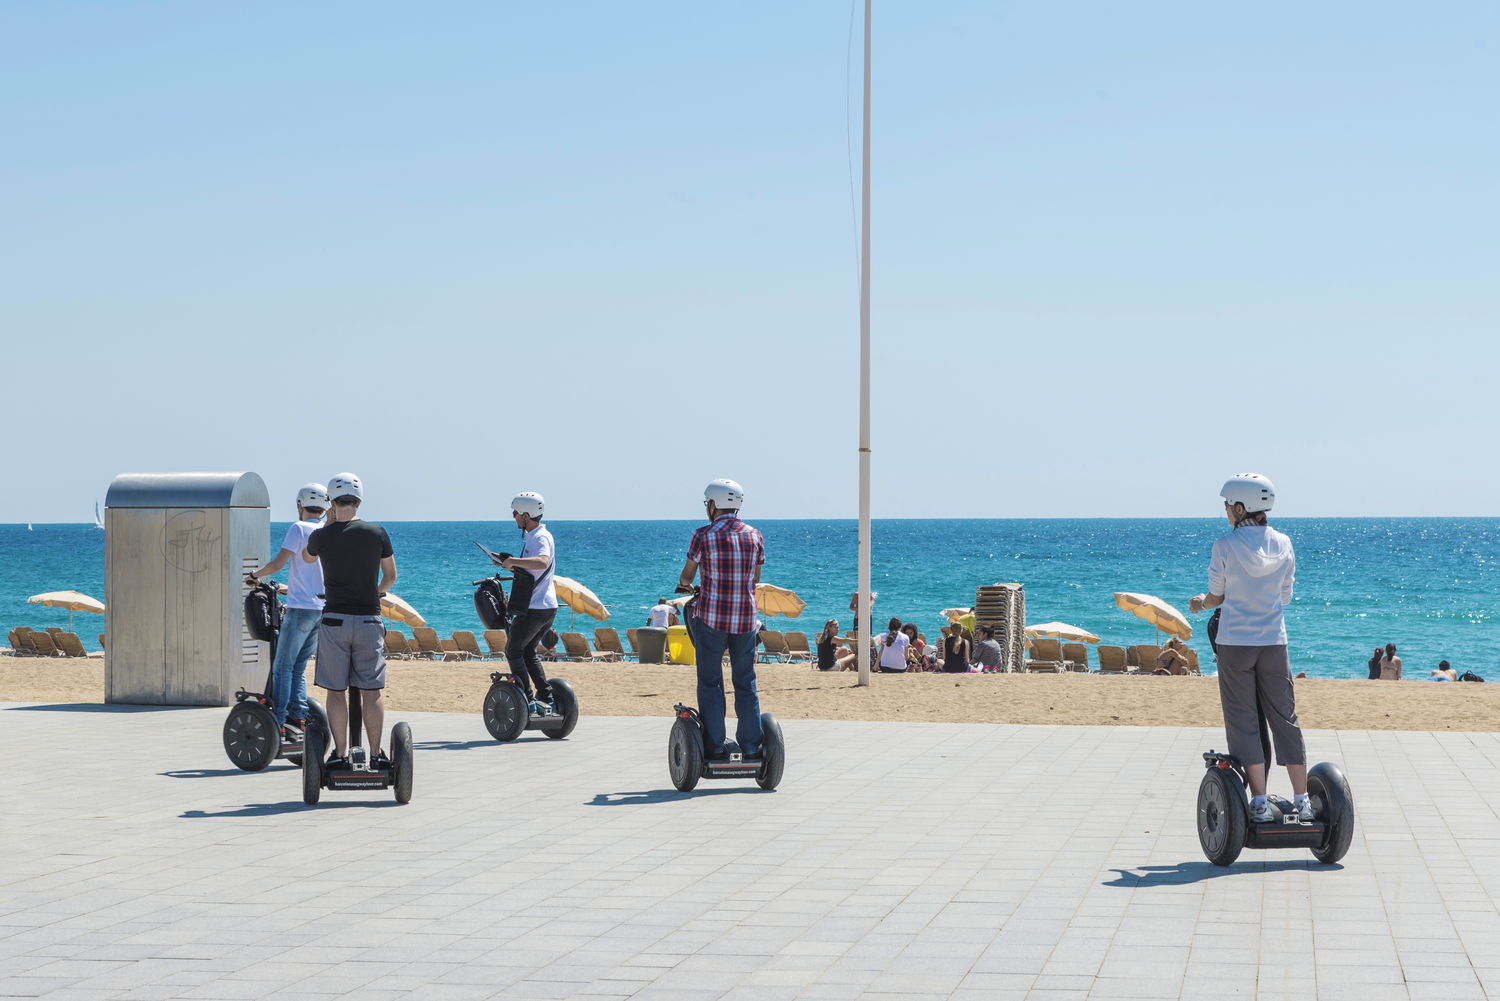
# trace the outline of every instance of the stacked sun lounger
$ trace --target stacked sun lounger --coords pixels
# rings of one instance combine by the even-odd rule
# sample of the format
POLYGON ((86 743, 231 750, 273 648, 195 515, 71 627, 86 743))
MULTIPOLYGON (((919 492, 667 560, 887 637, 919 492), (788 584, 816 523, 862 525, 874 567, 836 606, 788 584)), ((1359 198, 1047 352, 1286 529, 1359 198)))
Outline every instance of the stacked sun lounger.
MULTIPOLYGON (((1007 672, 1023 670, 1026 662, 1025 607, 1023 585, 1019 583, 1000 583, 976 588, 974 613, 976 630, 988 626, 994 628, 994 637, 1002 652, 1002 669, 1007 672)), ((980 637, 975 635, 976 644, 980 637)))

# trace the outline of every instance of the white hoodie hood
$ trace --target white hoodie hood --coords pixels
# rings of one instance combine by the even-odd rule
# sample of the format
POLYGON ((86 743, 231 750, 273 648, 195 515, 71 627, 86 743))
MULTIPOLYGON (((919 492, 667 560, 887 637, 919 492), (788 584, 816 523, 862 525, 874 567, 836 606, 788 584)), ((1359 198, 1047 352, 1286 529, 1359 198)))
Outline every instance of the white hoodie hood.
POLYGON ((1247 525, 1238 528, 1225 538, 1231 552, 1250 576, 1258 578, 1267 576, 1281 569, 1293 556, 1293 547, 1288 537, 1267 526, 1247 525))

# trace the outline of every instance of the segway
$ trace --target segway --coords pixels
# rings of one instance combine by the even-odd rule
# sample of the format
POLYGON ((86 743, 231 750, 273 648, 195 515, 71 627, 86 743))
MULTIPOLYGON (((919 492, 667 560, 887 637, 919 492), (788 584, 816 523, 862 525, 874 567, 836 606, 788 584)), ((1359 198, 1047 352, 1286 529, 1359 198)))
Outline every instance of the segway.
MULTIPOLYGON (((1211 750, 1203 754, 1206 773, 1200 785, 1197 801, 1197 828, 1201 846, 1208 860, 1217 866, 1230 866, 1244 849, 1308 848, 1319 861, 1330 864, 1342 859, 1351 845, 1355 815, 1354 800, 1347 780, 1339 767, 1327 761, 1308 769, 1307 789, 1316 818, 1310 823, 1299 822, 1293 804, 1280 796, 1268 796, 1273 820, 1257 824, 1250 821, 1249 783, 1245 769, 1234 756, 1211 750)), ((1263 708, 1257 702, 1263 758, 1269 771, 1271 744, 1263 708)))
MULTIPOLYGON (((784 768, 784 741, 780 726, 774 715, 768 712, 761 713, 762 745, 759 759, 746 759, 737 741, 725 740, 725 758, 712 761, 706 753, 707 741, 706 729, 697 709, 677 703, 674 707, 675 719, 669 738, 668 753, 669 773, 674 787, 681 792, 691 792, 701 779, 753 779, 763 790, 774 790, 782 779, 784 768)), ((697 643, 693 631, 693 613, 699 589, 694 586, 692 596, 682 607, 682 620, 695 647, 697 643)))
MULTIPOLYGON (((483 701, 482 714, 486 728, 493 738, 502 743, 514 741, 528 730, 539 730, 551 739, 564 739, 575 729, 579 716, 578 700, 570 685, 560 677, 547 679, 554 696, 554 708, 543 707, 542 712, 534 712, 524 686, 512 673, 496 671, 491 674, 492 684, 483 701)), ((472 582, 477 588, 474 597, 475 608, 486 629, 504 629, 508 624, 508 605, 502 583, 514 578, 497 575, 472 582)), ((492 554, 506 558, 509 554, 492 554)))
MULTIPOLYGON (((224 724, 223 743, 227 755, 236 766, 246 771, 260 771, 280 757, 296 765, 301 765, 305 747, 305 733, 301 739, 284 740, 271 710, 275 660, 280 627, 285 607, 277 595, 278 587, 273 583, 258 582, 245 597, 244 607, 247 629, 254 640, 269 642, 272 668, 268 673, 264 693, 251 693, 242 688, 235 694, 235 704, 224 724)), ((320 729, 326 736, 330 731, 325 709, 317 699, 308 697, 307 730, 320 729)))
POLYGON ((309 726, 306 736, 306 751, 302 761, 303 799, 307 805, 317 805, 322 790, 381 790, 392 788, 397 802, 404 804, 411 800, 413 773, 413 743, 409 725, 403 721, 394 724, 391 731, 390 756, 383 762, 371 760, 368 749, 362 746, 362 697, 359 690, 351 688, 349 692, 349 729, 347 766, 328 768, 325 764, 326 751, 324 731, 309 726))

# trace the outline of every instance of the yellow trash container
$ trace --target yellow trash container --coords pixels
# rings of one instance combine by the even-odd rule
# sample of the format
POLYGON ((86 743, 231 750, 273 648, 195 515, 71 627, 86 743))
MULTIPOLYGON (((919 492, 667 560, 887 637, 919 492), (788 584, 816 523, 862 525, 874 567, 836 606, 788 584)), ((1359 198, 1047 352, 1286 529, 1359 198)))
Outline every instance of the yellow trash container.
POLYGON ((668 636, 667 641, 669 653, 672 663, 677 664, 691 665, 695 664, 695 652, 686 627, 682 625, 672 625, 667 627, 668 636))

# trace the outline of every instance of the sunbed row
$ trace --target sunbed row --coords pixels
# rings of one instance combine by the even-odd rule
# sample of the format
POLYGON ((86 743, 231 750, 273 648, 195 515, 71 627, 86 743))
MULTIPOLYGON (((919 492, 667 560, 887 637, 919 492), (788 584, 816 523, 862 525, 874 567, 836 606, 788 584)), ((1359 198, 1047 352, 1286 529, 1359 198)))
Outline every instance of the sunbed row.
MULTIPOLYGON (((43 631, 35 631, 27 627, 18 627, 7 632, 13 656, 57 656, 82 658, 92 656, 84 648, 78 634, 65 631, 58 627, 50 627, 43 631)), ((101 648, 105 645, 105 637, 102 633, 98 638, 101 648)))
MULTIPOLYGON (((1027 673, 1059 673, 1071 672, 1090 673, 1087 645, 1080 643, 1063 643, 1057 639, 1033 638, 1030 642, 1030 655, 1026 661, 1027 673)), ((1139 645, 1127 647, 1102 645, 1097 648, 1098 674, 1151 673, 1156 669, 1161 647, 1156 645, 1139 645)), ((1188 663, 1187 674, 1200 674, 1197 652, 1189 648, 1186 652, 1188 663)))
MULTIPOLYGON (((445 640, 431 627, 414 627, 410 638, 398 630, 388 630, 385 635, 386 657, 396 659, 422 659, 451 661, 503 659, 507 637, 505 630, 482 630, 487 649, 481 648, 475 632, 458 630, 445 640)), ((618 632, 614 628, 602 627, 594 630, 594 642, 592 647, 584 634, 576 632, 559 632, 560 651, 547 657, 568 661, 596 661, 613 662, 640 659, 636 628, 626 629, 629 650, 623 646, 618 632)), ((762 652, 759 659, 766 662, 794 662, 812 660, 808 638, 805 633, 793 632, 763 631, 759 635, 762 652)))

